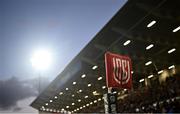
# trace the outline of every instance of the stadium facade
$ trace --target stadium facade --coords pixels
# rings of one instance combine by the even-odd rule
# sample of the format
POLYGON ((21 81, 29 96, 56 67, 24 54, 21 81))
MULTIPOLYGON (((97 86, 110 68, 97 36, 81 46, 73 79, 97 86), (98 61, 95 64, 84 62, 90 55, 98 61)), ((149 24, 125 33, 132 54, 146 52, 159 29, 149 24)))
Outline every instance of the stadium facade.
POLYGON ((162 112, 162 110, 158 110, 158 107, 165 106, 164 103, 179 103, 180 87, 179 79, 180 71, 180 30, 180 0, 129 0, 113 17, 94 37, 65 68, 52 82, 33 102, 31 106, 43 113, 81 113, 104 112, 104 102, 103 95, 107 92, 105 68, 104 55, 106 51, 128 56, 132 59, 133 73, 132 71, 133 83, 133 89, 129 90, 123 89, 113 89, 113 93, 117 94, 118 98, 117 102, 118 106, 117 111, 120 112, 162 112))

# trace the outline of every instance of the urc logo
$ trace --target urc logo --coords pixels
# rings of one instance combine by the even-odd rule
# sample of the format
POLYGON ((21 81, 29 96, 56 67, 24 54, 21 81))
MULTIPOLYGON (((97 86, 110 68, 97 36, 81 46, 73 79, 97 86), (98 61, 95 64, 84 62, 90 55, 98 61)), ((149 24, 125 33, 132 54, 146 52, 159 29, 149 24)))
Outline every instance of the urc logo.
POLYGON ((113 59, 113 77, 116 82, 120 84, 124 84, 128 83, 128 82, 130 78, 130 74, 131 76, 130 72, 131 74, 130 69, 130 64, 128 60, 125 60, 113 57, 112 61, 113 59))

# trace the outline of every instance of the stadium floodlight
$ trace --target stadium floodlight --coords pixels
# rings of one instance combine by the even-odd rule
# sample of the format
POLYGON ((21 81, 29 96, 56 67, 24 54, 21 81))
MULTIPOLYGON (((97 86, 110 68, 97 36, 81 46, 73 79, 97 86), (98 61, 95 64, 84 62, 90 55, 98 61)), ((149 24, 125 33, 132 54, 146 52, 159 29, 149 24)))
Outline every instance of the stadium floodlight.
POLYGON ((48 111, 52 112, 54 110, 51 109, 48 111))
POLYGON ((151 63, 152 65, 152 61, 147 61, 149 62, 145 63, 146 66, 150 65, 151 63))
POLYGON ((95 65, 95 66, 92 67, 93 70, 97 69, 99 67, 95 65))
POLYGON ((73 82, 73 85, 76 85, 76 82, 73 82))
POLYGON ((147 49, 145 50, 148 50, 152 48, 153 47, 155 46, 152 44, 151 44, 145 48, 147 49))
POLYGON ((152 78, 153 76, 154 75, 149 75, 148 78, 152 78))
POLYGON ((175 32, 176 32, 180 30, 180 26, 176 28, 172 31, 175 32))
POLYGON ((168 69, 171 69, 176 67, 173 65, 169 66, 168 69))
POLYGON ((171 48, 168 52, 169 54, 177 50, 174 48, 172 50, 171 48))
POLYGON ((81 77, 81 78, 85 78, 86 76, 84 73, 81 77))
POLYGON ((86 98, 88 98, 88 96, 83 97, 86 98))
POLYGON ((102 80, 102 77, 98 77, 98 80, 102 80))
POLYGON ((90 85, 92 84, 88 84, 88 87, 92 86, 90 85))
POLYGON ((98 101, 101 101, 101 98, 99 98, 98 101))
POLYGON ((81 102, 81 99, 78 99, 78 102, 81 102))
POLYGON ((78 92, 82 93, 80 92, 82 92, 81 88, 78 92))
POLYGON ((107 86, 102 86, 102 89, 105 89, 106 87, 107 86))
POLYGON ((140 81, 139 79, 139 82, 143 82, 144 80, 145 79, 141 79, 140 81))
POLYGON ((45 70, 50 67, 50 66, 52 62, 52 54, 47 50, 38 50, 34 52, 32 58, 30 59, 32 66, 39 70, 45 70))
POLYGON ((128 40, 123 44, 125 46, 127 45, 132 41, 128 40))
POLYGON ((97 103, 97 100, 94 100, 94 103, 97 103))
POLYGON ((59 97, 56 96, 53 98, 57 99, 59 97))
POLYGON ((93 91, 93 95, 97 94, 97 91, 93 91))
POLYGON ((63 93, 64 92, 60 92, 59 95, 62 95, 63 93))
POLYGON ((163 73, 163 70, 159 70, 161 71, 158 71, 158 75, 159 74, 163 73))
POLYGON ((156 22, 155 20, 151 21, 147 26, 149 28, 153 26, 156 22))

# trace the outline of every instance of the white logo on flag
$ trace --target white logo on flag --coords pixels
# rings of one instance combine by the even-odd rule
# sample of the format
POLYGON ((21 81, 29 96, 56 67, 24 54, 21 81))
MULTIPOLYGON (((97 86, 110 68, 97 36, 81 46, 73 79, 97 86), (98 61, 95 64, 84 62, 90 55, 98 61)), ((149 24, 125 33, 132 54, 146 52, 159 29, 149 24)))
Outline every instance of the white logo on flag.
POLYGON ((128 82, 130 79, 130 72, 131 74, 130 69, 130 64, 128 60, 125 60, 113 57, 113 77, 116 82, 120 84, 124 84, 128 83, 128 82))

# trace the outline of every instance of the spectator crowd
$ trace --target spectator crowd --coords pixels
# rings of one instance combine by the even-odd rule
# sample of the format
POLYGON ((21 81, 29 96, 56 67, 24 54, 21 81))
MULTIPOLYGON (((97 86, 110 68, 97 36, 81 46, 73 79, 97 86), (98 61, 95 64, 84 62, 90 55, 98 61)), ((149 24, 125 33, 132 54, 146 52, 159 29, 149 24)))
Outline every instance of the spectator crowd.
POLYGON ((180 113, 180 79, 178 75, 177 74, 172 76, 166 78, 166 79, 163 83, 159 83, 159 81, 156 81, 152 80, 156 83, 151 83, 151 85, 149 86, 142 87, 129 93, 128 96, 123 99, 120 99, 118 102, 118 112, 122 112, 127 113, 131 112, 146 113, 180 113))

